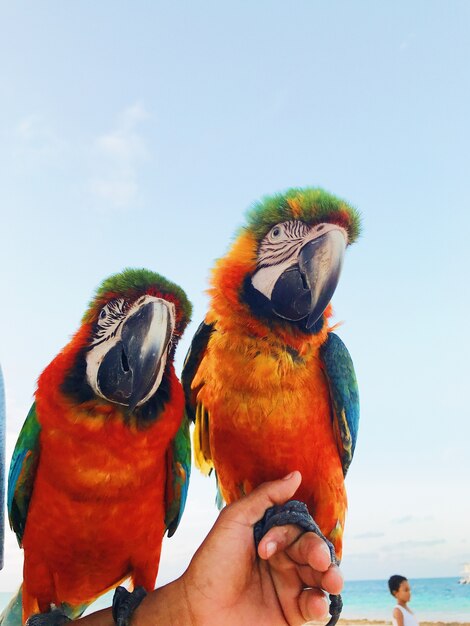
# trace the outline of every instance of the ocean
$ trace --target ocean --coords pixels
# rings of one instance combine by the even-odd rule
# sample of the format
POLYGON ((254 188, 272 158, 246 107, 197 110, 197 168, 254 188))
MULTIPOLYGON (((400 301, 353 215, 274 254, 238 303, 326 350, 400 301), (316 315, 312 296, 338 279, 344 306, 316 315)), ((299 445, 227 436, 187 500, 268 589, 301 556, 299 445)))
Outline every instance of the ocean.
MULTIPOLYGON (((462 585, 458 583, 458 578, 428 578, 424 579, 410 579, 412 594, 410 606, 420 621, 470 622, 470 585, 462 585)), ((345 583, 343 595, 344 606, 342 617, 348 619, 391 620, 392 609, 395 603, 388 590, 387 581, 383 580, 372 580, 370 581, 350 581, 345 583)), ((110 592, 98 600, 86 613, 110 606, 113 594, 110 592)), ((4 608, 12 596, 11 592, 0 592, 0 611, 4 608)))
MULTIPOLYGON (((409 578, 412 595, 409 605, 420 621, 470 622, 470 585, 459 584, 458 578, 433 578, 415 579, 409 578)), ((391 621, 391 614, 396 602, 389 592, 386 580, 373 580, 369 581, 345 581, 343 596, 344 607, 342 616, 348 618, 385 619, 391 621)))

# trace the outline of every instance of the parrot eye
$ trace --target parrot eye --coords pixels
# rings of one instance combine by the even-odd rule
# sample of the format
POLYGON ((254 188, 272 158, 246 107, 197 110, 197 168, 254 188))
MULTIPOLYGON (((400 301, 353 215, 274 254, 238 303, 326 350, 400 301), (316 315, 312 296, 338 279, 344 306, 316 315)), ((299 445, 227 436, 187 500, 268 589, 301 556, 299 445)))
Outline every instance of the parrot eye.
POLYGON ((125 312, 125 302, 122 298, 117 300, 112 300, 102 308, 99 314, 98 319, 98 325, 103 327, 107 327, 120 319, 125 312))
POLYGON ((101 310, 98 317, 98 325, 101 326, 107 325, 110 320, 110 316, 112 313, 112 309, 110 305, 111 304, 106 304, 101 310))
POLYGON ((272 242, 273 241, 279 240, 284 231, 282 226, 278 224, 272 228, 269 234, 269 238, 272 242))
POLYGON ((124 317, 129 307, 124 299, 117 299, 109 302, 102 308, 98 316, 94 332, 94 336, 91 344, 92 346, 115 335, 120 323, 124 317))

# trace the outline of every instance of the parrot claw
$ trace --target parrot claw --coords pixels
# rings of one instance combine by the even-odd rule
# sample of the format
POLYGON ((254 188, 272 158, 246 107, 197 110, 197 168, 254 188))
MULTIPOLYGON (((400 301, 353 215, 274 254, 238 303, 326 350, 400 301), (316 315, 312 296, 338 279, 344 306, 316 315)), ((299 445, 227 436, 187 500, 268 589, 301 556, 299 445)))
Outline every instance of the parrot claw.
POLYGON ((60 626, 72 620, 60 609, 53 607, 50 612, 44 613, 40 613, 34 614, 29 617, 25 623, 25 626, 60 626))
MULTIPOLYGON (((267 509, 262 519, 257 522, 254 527, 254 537, 256 550, 261 540, 273 526, 296 525, 306 532, 313 532, 326 542, 330 551, 332 564, 337 564, 336 554, 333 544, 325 537, 316 523, 309 513, 306 505, 302 502, 295 500, 291 500, 282 505, 275 505, 267 509)), ((331 618, 326 626, 334 626, 337 622, 340 616, 343 606, 341 595, 330 595, 330 612, 331 618)))
POLYGON ((133 592, 129 592, 124 587, 120 586, 116 588, 112 604, 112 613, 114 621, 118 626, 130 626, 131 617, 136 609, 147 594, 147 593, 143 587, 136 587, 133 592))
POLYGON ((329 621, 326 626, 333 626, 337 623, 342 611, 343 605, 341 595, 334 595, 330 594, 329 597, 330 601, 330 605, 329 610, 331 617, 329 621))

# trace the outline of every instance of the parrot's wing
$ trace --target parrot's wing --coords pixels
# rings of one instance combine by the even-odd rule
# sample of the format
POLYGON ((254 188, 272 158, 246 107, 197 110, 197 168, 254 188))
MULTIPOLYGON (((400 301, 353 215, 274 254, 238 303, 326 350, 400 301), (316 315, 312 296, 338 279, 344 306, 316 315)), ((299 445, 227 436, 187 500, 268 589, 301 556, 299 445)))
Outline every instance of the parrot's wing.
POLYGON ((195 462, 199 469, 205 474, 209 474, 213 468, 212 456, 210 451, 209 432, 209 415, 202 403, 197 401, 197 396, 199 391, 204 384, 204 381, 199 381, 197 387, 193 383, 197 371, 206 352, 210 337, 215 330, 215 324, 201 323, 194 336, 185 360, 182 373, 182 383, 185 395, 187 416, 195 422, 194 441, 194 448, 195 462))
POLYGON ((327 341, 322 345, 320 353, 329 386, 332 407, 334 431, 338 449, 340 453, 344 476, 346 474, 353 457, 356 443, 359 419, 359 400, 358 387, 352 360, 346 347, 340 338, 335 333, 329 333, 327 341))
POLYGON ((26 522, 29 505, 33 490, 36 471, 39 459, 39 434, 41 429, 37 417, 35 404, 33 404, 29 412, 18 438, 12 458, 8 480, 8 489, 7 502, 10 525, 16 534, 20 546, 21 546, 26 522))
POLYGON ((199 390, 200 386, 196 389, 192 388, 193 381, 201 362, 205 355, 207 347, 210 337, 215 330, 214 324, 207 324, 203 321, 199 326, 193 338, 184 362, 181 379, 185 395, 186 405, 186 410, 189 418, 194 422, 196 421, 196 412, 197 408, 196 397, 199 390))
POLYGON ((166 496, 165 526, 168 530, 168 536, 171 537, 177 529, 185 507, 189 483, 191 467, 191 447, 189 429, 189 420, 185 414, 182 423, 175 437, 172 441, 169 449, 167 453, 167 473, 166 496))

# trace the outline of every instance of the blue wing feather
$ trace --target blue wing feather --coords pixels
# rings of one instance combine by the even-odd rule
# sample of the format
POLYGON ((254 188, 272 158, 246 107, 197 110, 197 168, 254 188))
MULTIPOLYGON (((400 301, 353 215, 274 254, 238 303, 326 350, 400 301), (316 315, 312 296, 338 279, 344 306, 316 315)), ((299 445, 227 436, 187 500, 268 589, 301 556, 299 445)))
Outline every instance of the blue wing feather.
POLYGON ((39 440, 40 426, 37 418, 35 404, 33 404, 19 435, 11 461, 8 482, 7 504, 10 524, 17 536, 18 541, 21 547, 29 505, 33 490, 37 466, 39 459, 39 440))
POLYGON ((346 475, 354 454, 357 437, 359 421, 359 397, 357 381, 352 360, 346 347, 340 338, 335 333, 329 333, 327 341, 322 345, 320 353, 329 386, 333 412, 333 420, 336 439, 341 458, 344 476, 346 475))

